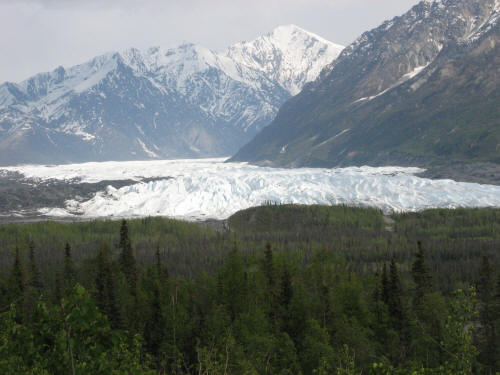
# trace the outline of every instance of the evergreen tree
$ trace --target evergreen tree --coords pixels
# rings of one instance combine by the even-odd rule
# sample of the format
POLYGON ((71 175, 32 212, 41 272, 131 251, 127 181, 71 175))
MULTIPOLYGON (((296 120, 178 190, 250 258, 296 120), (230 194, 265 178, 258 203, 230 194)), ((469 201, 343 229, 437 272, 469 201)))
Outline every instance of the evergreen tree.
POLYGON ((492 325, 491 342, 494 360, 492 361, 493 373, 497 373, 500 372, 500 272, 497 276, 496 291, 492 299, 491 304, 492 305, 490 318, 493 323, 492 325))
POLYGON ((101 312, 106 314, 109 312, 108 307, 107 291, 106 278, 106 274, 109 270, 107 264, 107 257, 104 252, 103 246, 100 247, 97 257, 97 272, 95 282, 97 296, 96 297, 96 303, 98 307, 101 312))
POLYGON ((290 335, 291 334, 290 319, 290 305, 292 301, 293 295, 293 291, 292 280, 290 272, 286 266, 282 272, 281 281, 281 289, 279 301, 280 301, 281 313, 282 329, 290 335))
POLYGON ((322 318, 322 327, 328 329, 327 324, 329 320, 331 307, 330 306, 330 288, 326 280, 323 280, 320 288, 322 307, 323 311, 322 318))
POLYGON ((488 256, 483 256, 481 265, 479 273, 479 279, 477 283, 478 296, 481 302, 485 304, 489 304, 490 303, 494 293, 494 288, 493 269, 490 263, 488 256))
POLYGON ((163 283, 167 280, 168 280, 169 276, 168 269, 162 265, 160 250, 159 244, 156 249, 155 258, 156 272, 160 282, 163 283))
POLYGON ((291 274, 287 267, 285 267, 282 274, 281 281, 281 286, 280 301, 282 306, 288 307, 290 304, 293 297, 293 291, 291 274))
POLYGON ((28 258, 27 270, 26 283, 26 289, 24 301, 24 306, 27 320, 30 320, 32 314, 36 310, 36 306, 41 296, 42 292, 41 277, 40 272, 37 266, 35 258, 35 252, 34 245, 31 241, 28 245, 28 251, 29 249, 28 258))
POLYGON ((97 294, 97 305, 101 312, 108 316, 109 321, 112 328, 122 328, 122 323, 121 314, 117 304, 115 293, 115 287, 114 274, 110 257, 110 247, 105 243, 100 246, 97 258, 97 272, 95 281, 97 294))
POLYGON ((8 289, 5 280, 4 281, 1 277, 0 280, 0 306, 7 308, 6 307, 8 304, 9 297, 8 294, 8 289))
POLYGON ((33 242, 29 242, 29 286, 33 289, 40 295, 42 288, 41 278, 41 274, 36 263, 35 254, 35 247, 33 242))
POLYGON ((387 272, 387 267, 385 263, 384 262, 383 269, 381 279, 381 296, 382 300, 385 304, 389 304, 390 287, 387 272))
POLYGON ((55 275, 54 286, 54 296, 53 294, 56 304, 58 304, 59 303, 61 299, 63 294, 62 291, 63 286, 61 285, 63 284, 62 280, 62 276, 60 271, 57 271, 55 275))
POLYGON ((377 270, 374 275, 375 280, 376 280, 373 291, 372 296, 373 302, 376 303, 380 302, 382 299, 382 295, 381 278, 381 274, 380 276, 377 270))
POLYGON ((479 357, 479 361, 487 367, 489 371, 492 371, 495 366, 496 356, 495 350, 496 340, 495 323, 493 317, 493 301, 495 290, 494 286, 493 271, 487 256, 483 256, 479 279, 477 283, 477 288, 480 305, 479 310, 479 316, 481 324, 481 327, 479 331, 480 341, 479 347, 480 351, 479 357))
POLYGON ((15 256, 14 261, 10 275, 8 286, 9 288, 9 296, 11 302, 21 302, 19 305, 22 306, 22 299, 23 300, 26 288, 26 282, 24 268, 23 263, 21 257, 19 248, 16 245, 15 252, 15 256))
POLYGON ((401 331, 403 324, 403 311, 401 297, 402 293, 400 280, 398 271, 394 255, 391 259, 390 268, 389 290, 388 297, 388 309, 390 314, 393 318, 395 323, 398 330, 401 331))
POLYGON ((264 272, 267 282, 267 293, 269 300, 270 306, 269 317, 273 324, 277 323, 279 312, 279 303, 278 299, 279 297, 278 292, 276 289, 276 279, 272 249, 271 245, 268 241, 265 248, 263 266, 264 272))
POLYGON ((236 247, 230 252, 230 253, 227 261, 221 270, 220 277, 220 281, 222 289, 222 301, 226 308, 232 321, 234 321, 241 312, 247 309, 247 278, 243 261, 236 247))
POLYGON ((414 307, 416 308, 417 312, 421 310, 421 305, 424 295, 430 292, 432 287, 432 278, 426 263, 425 254, 421 241, 418 241, 418 251, 416 255, 416 258, 412 266, 411 273, 416 286, 415 289, 414 307))
POLYGON ((275 276, 274 263, 272 249, 271 244, 268 242, 265 247, 264 258, 264 273, 267 279, 268 288, 269 294, 275 294, 275 280, 276 282, 275 276))
POLYGON ((129 287, 130 293, 135 296, 137 292, 138 273, 136 260, 133 251, 129 237, 128 230, 127 221, 123 219, 121 226, 120 232, 120 236, 119 249, 121 250, 120 259, 120 263, 121 269, 128 283, 129 287))
POLYGON ((71 245, 67 242, 65 246, 64 263, 64 271, 63 276, 64 284, 66 289, 71 289, 76 282, 76 275, 74 263, 72 258, 71 245))
POLYGON ((157 364, 157 368, 160 368, 160 364, 161 360, 160 355, 160 351, 164 333, 165 323, 163 316, 161 304, 161 292, 158 280, 155 280, 153 288, 153 294, 151 302, 151 313, 146 322, 144 334, 146 343, 146 347, 151 355, 156 359, 157 364))

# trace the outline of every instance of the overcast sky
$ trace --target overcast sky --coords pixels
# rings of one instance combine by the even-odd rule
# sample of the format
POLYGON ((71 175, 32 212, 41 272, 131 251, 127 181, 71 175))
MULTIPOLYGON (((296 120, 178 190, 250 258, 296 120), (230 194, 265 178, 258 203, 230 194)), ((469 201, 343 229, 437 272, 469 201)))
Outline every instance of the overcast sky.
POLYGON ((220 50, 233 43, 254 38, 284 24, 295 24, 337 43, 347 45, 356 39, 362 32, 377 26, 385 20, 402 14, 419 0, 0 0, 0 81, 19 81, 39 72, 52 70, 60 65, 69 66, 83 62, 95 56, 110 51, 121 50, 131 47, 146 48, 152 46, 172 47, 185 41, 197 43, 216 50, 220 50))

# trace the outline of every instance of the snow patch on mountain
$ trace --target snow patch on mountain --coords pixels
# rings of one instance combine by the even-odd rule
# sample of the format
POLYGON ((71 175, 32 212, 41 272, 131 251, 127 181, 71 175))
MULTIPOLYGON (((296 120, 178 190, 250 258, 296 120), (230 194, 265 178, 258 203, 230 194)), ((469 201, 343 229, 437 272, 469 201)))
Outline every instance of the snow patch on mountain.
POLYGON ((141 147, 149 157, 154 158, 159 158, 159 156, 154 152, 149 149, 143 141, 138 138, 136 138, 137 142, 139 143, 141 147))
POLYGON ((380 92, 374 95, 367 97, 360 98, 353 102, 353 104, 360 102, 366 101, 370 101, 385 94, 391 90, 397 87, 420 74, 430 63, 422 66, 418 66, 416 67, 411 71, 405 74, 394 84, 380 92))
POLYGON ((83 138, 83 140, 87 141, 91 141, 95 139, 96 137, 93 135, 89 133, 87 133, 79 129, 77 129, 74 133, 74 134, 83 138))

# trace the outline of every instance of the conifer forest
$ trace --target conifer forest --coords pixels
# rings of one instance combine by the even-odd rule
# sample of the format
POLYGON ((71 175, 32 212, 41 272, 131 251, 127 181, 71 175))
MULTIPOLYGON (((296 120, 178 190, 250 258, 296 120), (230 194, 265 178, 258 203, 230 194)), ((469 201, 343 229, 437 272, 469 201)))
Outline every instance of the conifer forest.
POLYGON ((93 221, 72 223, 44 222, 0 225, 0 374, 38 375, 125 374, 209 375, 214 374, 300 374, 304 375, 399 374, 417 375, 438 374, 500 374, 500 209, 433 209, 420 212, 388 215, 377 209, 334 206, 267 205, 238 212, 224 222, 191 223, 162 218, 93 221))

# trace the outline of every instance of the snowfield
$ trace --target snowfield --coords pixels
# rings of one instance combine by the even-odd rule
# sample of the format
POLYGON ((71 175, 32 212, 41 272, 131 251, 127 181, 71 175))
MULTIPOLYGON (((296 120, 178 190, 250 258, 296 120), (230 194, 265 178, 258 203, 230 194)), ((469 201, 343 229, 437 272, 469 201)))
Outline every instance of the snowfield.
POLYGON ((91 183, 106 180, 135 180, 134 184, 117 189, 111 186, 87 201, 68 200, 65 208, 43 208, 40 213, 50 216, 120 217, 165 216, 190 220, 197 220, 209 218, 224 219, 240 210, 270 202, 304 204, 323 204, 328 205, 341 204, 377 207, 389 212, 414 211, 430 208, 485 207, 500 207, 500 186, 485 185, 457 182, 450 180, 432 180, 418 177, 413 174, 423 171, 418 168, 388 167, 356 167, 327 169, 313 168, 286 169, 261 167, 240 163, 224 163, 224 159, 197 159, 191 160, 139 161, 90 163, 50 166, 29 165, 2 169, 22 173, 25 177, 39 181, 52 179, 63 180, 77 180, 91 183), (142 180, 152 178, 156 180, 147 182, 142 180))

